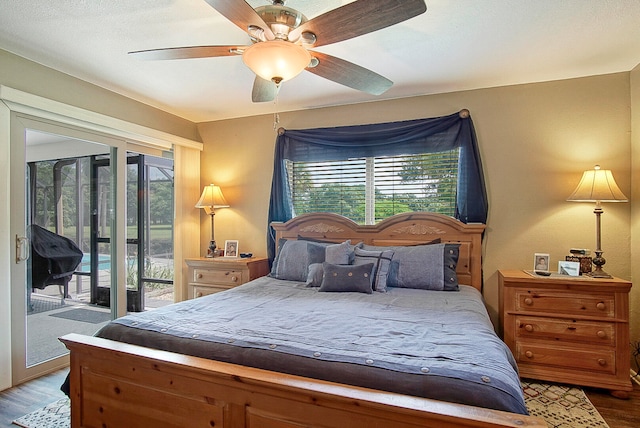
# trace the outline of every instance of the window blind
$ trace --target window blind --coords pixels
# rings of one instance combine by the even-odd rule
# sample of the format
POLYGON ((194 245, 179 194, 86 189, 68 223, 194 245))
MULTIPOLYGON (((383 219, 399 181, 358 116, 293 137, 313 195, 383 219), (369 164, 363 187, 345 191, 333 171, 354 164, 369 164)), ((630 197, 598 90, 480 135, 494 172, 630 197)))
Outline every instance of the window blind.
POLYGON ((373 224, 383 219, 398 213, 415 211, 425 211, 436 212, 453 216, 455 212, 459 157, 459 148, 447 151, 423 154, 356 158, 338 161, 302 162, 287 161, 287 171, 295 215, 311 212, 331 212, 345 216, 360 224, 373 224))

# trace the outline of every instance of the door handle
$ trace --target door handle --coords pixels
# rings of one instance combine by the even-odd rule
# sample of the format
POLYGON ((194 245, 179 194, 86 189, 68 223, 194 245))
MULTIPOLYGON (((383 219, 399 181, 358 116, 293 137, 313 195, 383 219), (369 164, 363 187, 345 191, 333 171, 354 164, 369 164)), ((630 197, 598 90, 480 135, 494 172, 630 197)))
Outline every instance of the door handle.
POLYGON ((16 235, 16 264, 25 261, 29 258, 29 238, 22 236, 16 235))

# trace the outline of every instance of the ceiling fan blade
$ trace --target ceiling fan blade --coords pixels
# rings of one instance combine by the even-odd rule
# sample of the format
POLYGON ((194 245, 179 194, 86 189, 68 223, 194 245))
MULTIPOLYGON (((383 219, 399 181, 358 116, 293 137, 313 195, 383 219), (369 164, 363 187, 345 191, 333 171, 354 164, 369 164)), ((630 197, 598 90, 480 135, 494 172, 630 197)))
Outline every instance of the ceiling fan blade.
POLYGON ((278 86, 274 82, 263 79, 258 76, 255 77, 252 93, 252 102, 267 102, 275 100, 278 90, 278 86))
POLYGON ((248 3, 242 0, 204 0, 222 15, 244 31, 247 32, 250 26, 256 26, 262 28, 267 39, 270 40, 274 39, 274 35, 270 28, 248 3))
POLYGON ((314 33, 317 38, 314 47, 331 44, 376 31, 401 22, 426 12, 426 6, 424 0, 357 0, 313 18, 292 31, 289 35, 289 40, 295 41, 304 32, 308 31, 314 33))
POLYGON ((239 55, 247 46, 231 46, 202 46, 180 47, 153 49, 129 52, 129 54, 143 60, 160 60, 183 59, 217 57, 239 55))
POLYGON ((309 67, 305 70, 319 76, 351 88, 375 95, 380 95, 390 88, 394 84, 390 80, 372 71, 352 63, 333 56, 317 52, 311 52, 312 56, 318 59, 319 63, 314 67, 309 67))

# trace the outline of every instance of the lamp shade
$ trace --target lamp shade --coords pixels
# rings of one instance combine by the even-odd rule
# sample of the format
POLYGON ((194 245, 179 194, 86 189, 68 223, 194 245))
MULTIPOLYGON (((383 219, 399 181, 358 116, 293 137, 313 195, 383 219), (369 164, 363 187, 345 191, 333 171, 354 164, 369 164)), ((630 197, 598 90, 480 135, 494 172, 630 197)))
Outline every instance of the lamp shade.
POLYGON ((574 192, 568 197, 567 201, 586 202, 628 202, 627 198, 617 185, 610 170, 606 170, 600 169, 600 165, 596 165, 593 170, 584 171, 582 178, 574 192))
POLYGON ((229 207, 229 205, 225 199, 219 186, 211 184, 204 187, 203 191, 199 200, 194 207, 199 208, 209 208, 207 209, 229 207))
POLYGON ((290 42, 279 40, 270 40, 272 41, 258 42, 252 45, 245 50, 242 57, 245 64, 258 76, 268 81, 273 81, 277 84, 290 79, 296 76, 309 65, 311 59, 311 55, 304 47, 290 42))

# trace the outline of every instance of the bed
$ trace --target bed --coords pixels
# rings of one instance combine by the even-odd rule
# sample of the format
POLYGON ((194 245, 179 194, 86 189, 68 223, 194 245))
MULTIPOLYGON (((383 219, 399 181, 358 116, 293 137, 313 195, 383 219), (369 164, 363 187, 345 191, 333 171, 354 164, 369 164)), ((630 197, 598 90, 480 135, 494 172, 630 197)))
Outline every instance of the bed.
POLYGON ((93 337, 71 334, 61 339, 71 352, 70 391, 73 427, 97 426, 212 427, 436 427, 546 426, 543 421, 526 415, 514 361, 506 346, 495 336, 482 301, 481 243, 484 224, 464 224, 446 216, 429 213, 398 214, 373 226, 360 226, 343 217, 324 213, 302 215, 284 223, 273 224, 279 249, 271 275, 224 292, 115 320, 93 337), (413 286, 421 265, 408 270, 406 260, 430 260, 428 286, 413 286))

